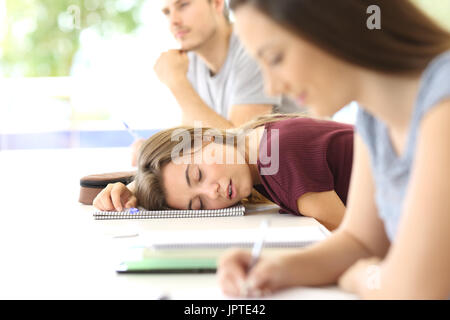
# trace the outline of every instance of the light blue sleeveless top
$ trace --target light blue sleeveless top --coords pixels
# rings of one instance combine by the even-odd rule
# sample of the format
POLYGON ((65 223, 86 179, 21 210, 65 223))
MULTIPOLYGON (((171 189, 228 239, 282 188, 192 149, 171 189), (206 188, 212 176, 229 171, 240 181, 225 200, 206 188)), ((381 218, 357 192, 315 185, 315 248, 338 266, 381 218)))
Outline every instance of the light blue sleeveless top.
POLYGON ((385 230, 390 240, 394 240, 398 228, 414 157, 419 126, 424 115, 443 100, 450 97, 450 50, 435 58, 428 66, 422 76, 419 92, 415 104, 410 126, 406 148, 402 156, 398 157, 392 145, 388 130, 385 124, 359 107, 356 123, 356 129, 369 149, 371 162, 372 173, 375 181, 376 193, 375 198, 380 218, 384 221, 385 230))

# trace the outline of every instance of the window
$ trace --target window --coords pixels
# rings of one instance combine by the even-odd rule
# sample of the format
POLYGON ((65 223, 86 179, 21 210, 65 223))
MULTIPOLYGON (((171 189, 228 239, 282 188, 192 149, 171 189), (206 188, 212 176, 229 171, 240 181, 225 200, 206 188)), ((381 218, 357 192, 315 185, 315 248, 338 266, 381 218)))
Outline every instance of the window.
POLYGON ((0 149, 37 148, 123 146, 129 145, 133 139, 124 129, 123 120, 145 137, 159 129, 180 124, 181 114, 172 95, 157 79, 152 67, 161 52, 177 46, 168 31, 166 19, 162 16, 157 1, 131 0, 60 0, 56 1, 36 0, 0 0, 0 135, 0 149))

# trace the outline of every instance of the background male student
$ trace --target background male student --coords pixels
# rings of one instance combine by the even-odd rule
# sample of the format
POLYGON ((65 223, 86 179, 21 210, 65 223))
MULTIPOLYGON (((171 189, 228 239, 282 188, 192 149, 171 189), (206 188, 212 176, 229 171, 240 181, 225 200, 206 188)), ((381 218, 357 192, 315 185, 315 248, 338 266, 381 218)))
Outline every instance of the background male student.
MULTIPOLYGON (((282 97, 269 97, 264 92, 263 78, 257 63, 248 55, 233 31, 233 25, 229 22, 228 11, 225 0, 160 0, 163 13, 167 18, 171 32, 180 45, 181 50, 170 50, 161 54, 155 65, 154 69, 160 81, 166 85, 175 97, 182 111, 182 122, 186 125, 194 125, 194 121, 200 121, 202 125, 217 128, 229 128, 238 126, 260 115, 271 113, 286 113, 302 111, 292 101, 282 97)), ((136 165, 136 151, 142 143, 142 139, 134 143, 132 147, 133 151, 132 164, 136 165)))

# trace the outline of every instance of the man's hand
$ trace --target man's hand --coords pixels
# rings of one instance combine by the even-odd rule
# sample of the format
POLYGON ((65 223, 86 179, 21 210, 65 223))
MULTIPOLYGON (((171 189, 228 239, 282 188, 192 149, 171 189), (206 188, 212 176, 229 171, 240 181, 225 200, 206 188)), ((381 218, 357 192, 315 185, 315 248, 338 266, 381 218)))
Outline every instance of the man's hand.
POLYGON ((154 69, 157 75, 159 80, 171 89, 179 82, 187 79, 187 75, 189 64, 189 60, 186 52, 178 50, 170 50, 161 54, 156 63, 154 69))

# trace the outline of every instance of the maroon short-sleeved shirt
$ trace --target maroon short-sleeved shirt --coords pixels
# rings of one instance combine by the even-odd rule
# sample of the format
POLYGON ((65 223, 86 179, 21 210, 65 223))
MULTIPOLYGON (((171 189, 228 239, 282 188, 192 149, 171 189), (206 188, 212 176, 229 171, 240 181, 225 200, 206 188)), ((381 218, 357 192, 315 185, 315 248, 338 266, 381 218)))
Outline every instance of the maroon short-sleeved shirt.
POLYGON ((256 190, 281 207, 280 212, 289 212, 297 215, 302 214, 298 211, 297 200, 304 194, 310 192, 322 192, 334 190, 345 205, 346 203, 351 173, 353 152, 353 126, 348 124, 308 118, 294 118, 266 124, 264 133, 259 147, 258 168, 262 184, 255 186, 256 190), (273 129, 278 129, 278 154, 279 161, 277 173, 264 175, 264 169, 275 168, 272 164, 272 154, 276 155, 276 137, 273 133, 273 129))

